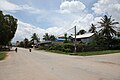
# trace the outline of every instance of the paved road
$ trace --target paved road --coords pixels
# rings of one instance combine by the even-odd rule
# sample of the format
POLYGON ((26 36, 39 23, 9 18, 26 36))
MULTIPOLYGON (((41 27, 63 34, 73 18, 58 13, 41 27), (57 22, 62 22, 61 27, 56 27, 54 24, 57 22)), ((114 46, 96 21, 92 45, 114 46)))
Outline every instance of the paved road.
POLYGON ((17 53, 13 51, 9 52, 8 56, 5 60, 1 61, 0 62, 0 80, 120 80, 120 53, 112 54, 108 55, 94 56, 85 57, 77 56, 73 56, 57 54, 47 52, 43 51, 38 51, 32 50, 32 53, 28 52, 28 49, 26 49, 18 48, 18 52, 17 53))

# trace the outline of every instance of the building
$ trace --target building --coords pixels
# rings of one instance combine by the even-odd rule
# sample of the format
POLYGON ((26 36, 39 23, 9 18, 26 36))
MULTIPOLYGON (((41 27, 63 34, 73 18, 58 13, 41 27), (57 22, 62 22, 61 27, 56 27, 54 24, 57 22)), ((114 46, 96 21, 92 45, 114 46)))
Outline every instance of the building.
MULTIPOLYGON (((83 42, 84 43, 89 43, 92 39, 92 35, 93 37, 94 33, 87 33, 80 35, 76 35, 76 40, 79 41, 83 42)), ((75 39, 75 36, 72 36, 73 39, 75 39)))
POLYGON ((61 41, 59 42, 65 41, 65 37, 63 36, 59 36, 56 40, 57 41, 61 41))

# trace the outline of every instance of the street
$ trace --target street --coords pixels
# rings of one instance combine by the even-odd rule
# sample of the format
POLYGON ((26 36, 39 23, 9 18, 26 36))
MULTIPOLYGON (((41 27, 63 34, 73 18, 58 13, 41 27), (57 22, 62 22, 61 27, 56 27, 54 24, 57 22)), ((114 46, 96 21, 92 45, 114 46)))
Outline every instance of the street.
POLYGON ((58 54, 42 51, 32 50, 30 53, 28 49, 18 48, 17 54, 15 51, 12 51, 8 52, 8 57, 4 60, 0 61, 0 80, 120 80, 120 53, 111 54, 107 55, 87 56, 72 56, 68 55, 58 54))

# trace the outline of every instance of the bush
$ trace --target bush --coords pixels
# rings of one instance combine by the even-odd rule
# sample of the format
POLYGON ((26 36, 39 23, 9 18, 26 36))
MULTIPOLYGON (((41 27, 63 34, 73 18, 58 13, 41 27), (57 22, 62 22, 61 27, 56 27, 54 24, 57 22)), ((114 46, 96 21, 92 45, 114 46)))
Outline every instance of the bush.
POLYGON ((55 50, 65 52, 73 52, 74 51, 74 47, 73 44, 67 43, 63 43, 65 44, 54 44, 50 46, 48 50, 55 50))
POLYGON ((44 46, 39 46, 38 49, 41 50, 46 50, 44 46))
MULTIPOLYGON (((109 49, 108 46, 103 45, 105 46, 98 45, 90 44, 78 43, 80 44, 76 44, 77 51, 76 49, 77 52, 82 52, 95 51, 106 50, 111 49, 115 49, 113 50, 117 49, 120 49, 120 45, 111 45, 111 46, 109 49)), ((56 43, 46 46, 39 46, 39 50, 48 50, 53 51, 51 50, 63 52, 70 53, 74 52, 74 44, 72 43, 66 43, 60 44, 62 43, 58 44, 54 44, 56 43)))
POLYGON ((77 52, 81 52, 84 51, 86 45, 84 44, 77 44, 76 49, 77 47, 77 52))
MULTIPOLYGON (((47 46, 39 46, 39 50, 52 50, 50 51, 54 50, 68 53, 70 52, 70 53, 74 52, 74 44, 72 43, 65 43, 61 44, 52 44, 52 45, 45 47, 47 46)), ((96 51, 105 50, 105 48, 104 47, 96 46, 87 45, 82 43, 78 44, 76 44, 76 46, 77 50, 75 51, 79 52, 83 52, 92 51, 96 51)))

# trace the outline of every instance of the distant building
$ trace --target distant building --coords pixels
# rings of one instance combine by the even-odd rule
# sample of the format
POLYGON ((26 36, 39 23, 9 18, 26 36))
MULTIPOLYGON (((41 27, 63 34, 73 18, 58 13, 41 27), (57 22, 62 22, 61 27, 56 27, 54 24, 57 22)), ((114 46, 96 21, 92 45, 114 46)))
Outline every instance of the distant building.
MULTIPOLYGON (((78 41, 82 41, 84 43, 89 43, 92 39, 92 35, 93 37, 94 33, 87 33, 80 35, 76 35, 76 40, 78 41)), ((75 36, 72 36, 73 39, 75 39, 75 36)))
POLYGON ((65 41, 65 37, 64 36, 60 36, 55 40, 58 41, 65 41))
POLYGON ((51 44, 53 42, 51 41, 42 41, 38 43, 37 46, 47 46, 51 44))

